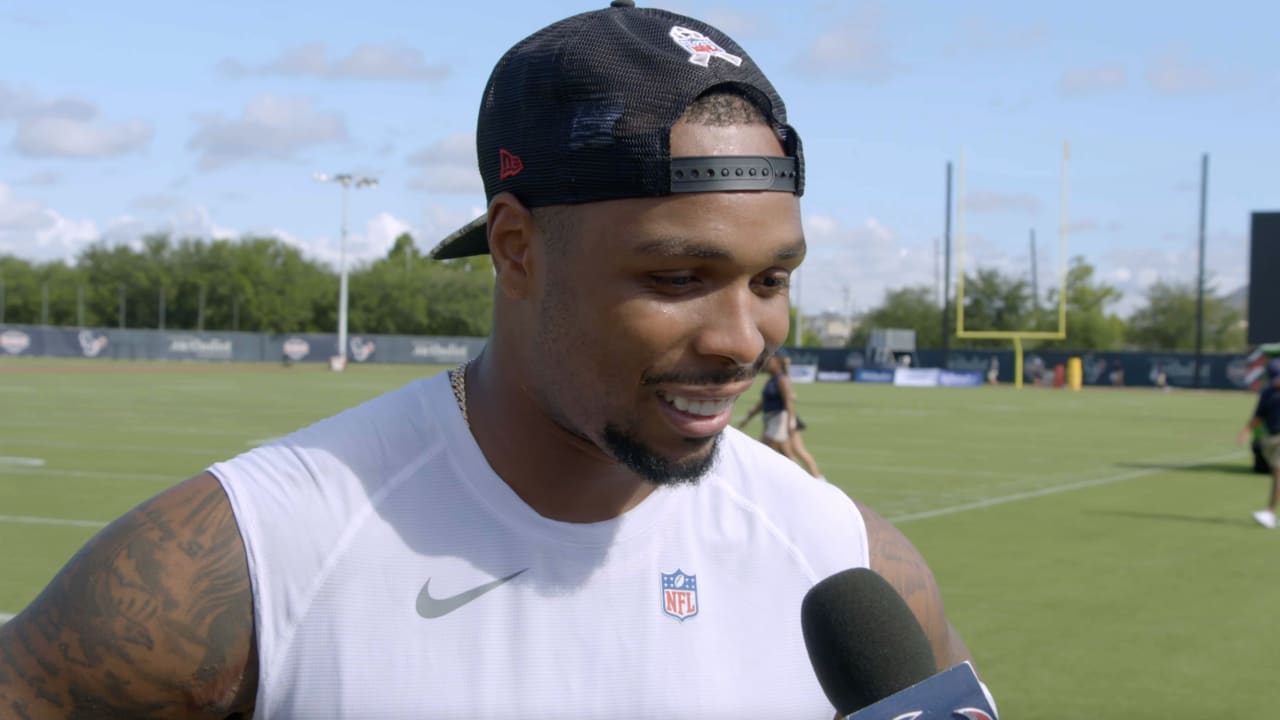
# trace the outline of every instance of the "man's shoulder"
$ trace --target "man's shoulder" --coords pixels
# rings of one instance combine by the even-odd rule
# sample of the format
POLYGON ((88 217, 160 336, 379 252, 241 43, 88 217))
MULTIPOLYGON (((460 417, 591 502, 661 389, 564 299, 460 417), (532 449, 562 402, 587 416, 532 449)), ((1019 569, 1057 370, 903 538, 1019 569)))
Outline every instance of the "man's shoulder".
POLYGON ((235 502, 247 495, 324 495, 345 494, 355 498, 371 496, 426 454, 449 447, 441 427, 447 427, 449 407, 439 408, 440 396, 451 397, 447 382, 434 377, 415 381, 210 467, 235 502))
POLYGON ((795 511, 805 515, 817 508, 855 509, 852 500, 839 488, 822 479, 812 477, 801 466, 769 447, 733 428, 728 428, 716 470, 722 482, 754 503, 778 511, 795 511))
POLYGON ((729 506, 736 508, 747 522, 764 529, 799 554, 818 578, 848 567, 868 565, 869 561, 865 523, 858 507, 842 489, 824 480, 812 477, 793 461, 744 434, 734 431, 728 432, 716 470, 716 480, 729 506))

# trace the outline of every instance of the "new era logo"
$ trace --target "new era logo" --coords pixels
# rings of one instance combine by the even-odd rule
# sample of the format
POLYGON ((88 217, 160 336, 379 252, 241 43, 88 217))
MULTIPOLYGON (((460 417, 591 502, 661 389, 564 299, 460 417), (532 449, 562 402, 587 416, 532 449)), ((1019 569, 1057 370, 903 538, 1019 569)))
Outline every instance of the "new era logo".
POLYGON ((523 170, 523 163, 520 157, 504 149, 500 149, 499 153, 500 157, 500 179, 503 180, 516 176, 523 170))

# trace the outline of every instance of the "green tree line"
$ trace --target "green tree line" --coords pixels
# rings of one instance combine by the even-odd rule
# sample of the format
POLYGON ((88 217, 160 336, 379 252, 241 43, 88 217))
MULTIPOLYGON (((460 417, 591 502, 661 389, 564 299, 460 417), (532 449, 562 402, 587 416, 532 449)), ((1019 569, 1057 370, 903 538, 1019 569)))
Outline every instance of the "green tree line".
MULTIPOLYGON (((1066 340, 1026 341, 1026 348, 1108 351, 1129 350, 1164 351, 1195 351, 1197 292, 1194 283, 1156 282, 1145 291, 1143 302, 1126 320, 1113 311, 1123 293, 1098 279, 1095 268, 1080 256, 1070 262, 1066 280, 1066 340)), ((1059 324, 1059 296, 1056 287, 1036 299, 1027 280, 988 268, 965 275, 963 304, 966 331, 1057 331, 1059 324)), ((919 348, 943 347, 942 310, 930 285, 888 290, 882 302, 864 315, 848 343, 852 347, 864 347, 872 330, 880 328, 915 329, 919 348)), ((1246 349, 1246 329, 1243 311, 1230 305, 1215 289, 1206 288, 1203 309, 1203 349, 1208 352, 1238 352, 1246 349)), ((1008 348, 1008 340, 956 339, 953 335, 949 345, 956 348, 1008 348)), ((949 331, 954 334, 958 297, 953 298, 949 331)))
MULTIPOLYGON (((96 244, 82 250, 71 264, 61 261, 38 263, 0 254, 0 323, 72 326, 256 331, 261 332, 335 332, 340 278, 336 270, 307 257, 297 248, 272 237, 246 237, 235 240, 178 239, 157 235, 144 238, 137 246, 96 244)), ((442 262, 426 259, 415 247, 411 236, 400 235, 386 257, 353 267, 349 274, 349 328, 352 333, 486 336, 491 320, 493 273, 488 257, 442 262)))
MULTIPOLYGON (((336 331, 339 277, 337 271, 304 255, 298 248, 271 237, 204 240, 153 235, 134 246, 100 243, 86 247, 71 263, 60 261, 38 263, 0 254, 0 322, 68 326, 234 330, 280 333, 336 331)), ((350 273, 349 329, 352 333, 487 336, 491 321, 493 274, 488 256, 444 262, 431 260, 419 252, 410 234, 399 236, 385 257, 353 267, 350 273)), ((1194 284, 1158 282, 1147 288, 1143 303, 1126 319, 1113 311, 1122 294, 1099 279, 1094 267, 1079 256, 1070 262, 1066 284, 1067 340, 1026 343, 1043 349, 1189 351, 1195 348, 1196 296, 1194 284)), ((1056 330, 1058 323, 1057 289, 1035 298, 1027 279, 981 268, 964 277, 965 327, 970 330, 1056 330)), ((930 286, 889 289, 881 303, 863 316, 848 345, 863 346, 873 328, 915 329, 918 348, 942 347, 941 309, 930 286)), ((1233 352, 1245 349, 1244 315, 1211 289, 1204 301, 1204 349, 1213 352, 1233 352)), ((952 337, 951 347, 1007 347, 1007 340, 959 340, 952 337)), ((810 328, 804 344, 817 342, 810 328)))

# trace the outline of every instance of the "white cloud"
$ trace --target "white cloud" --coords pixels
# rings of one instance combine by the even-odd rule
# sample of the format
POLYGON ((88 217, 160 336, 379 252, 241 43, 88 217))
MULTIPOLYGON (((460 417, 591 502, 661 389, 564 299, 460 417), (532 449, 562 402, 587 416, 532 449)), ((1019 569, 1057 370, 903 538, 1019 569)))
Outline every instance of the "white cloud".
POLYGON ((483 192, 483 182, 478 169, 474 135, 469 133, 458 133, 442 139, 409 156, 406 161, 412 166, 421 168, 421 172, 409 181, 409 188, 429 192, 478 194, 483 192))
POLYGON ((41 99, 32 93, 15 90, 0 84, 0 120, 15 120, 17 124, 11 145, 19 154, 30 157, 45 158, 49 157, 87 159, 119 155, 137 151, 148 145, 155 134, 150 124, 140 120, 131 120, 120 123, 104 123, 98 118, 99 110, 93 103, 76 98, 41 99))
MULTIPOLYGON (((1099 257, 1090 259, 1104 281, 1122 291, 1124 296, 1115 310, 1125 317, 1145 303, 1145 292, 1156 281, 1194 286, 1197 279, 1198 242, 1191 237, 1168 239, 1157 246, 1111 247, 1099 257)), ((1206 238, 1206 288, 1222 296, 1248 283, 1247 243, 1242 235, 1229 232, 1215 232, 1206 238)))
POLYGON ((894 60, 886 39, 880 2, 874 0, 861 0, 853 5, 852 15, 835 23, 809 43, 807 51, 791 63, 793 68, 813 76, 859 81, 872 84, 884 82, 902 73, 905 68, 894 60))
POLYGON ((831 310, 841 313, 847 309, 861 312, 879 304, 883 299, 886 290, 909 286, 934 285, 934 249, 931 241, 916 243, 903 242, 893 230, 871 216, 855 227, 845 226, 835 219, 825 215, 811 215, 804 218, 808 251, 792 298, 807 313, 831 310), (852 308, 845 308, 846 289, 852 308))
POLYGON ((341 115, 320 110, 308 99, 262 95, 250 100, 239 119, 225 119, 219 116, 196 118, 200 127, 188 143, 188 147, 201 153, 200 168, 208 170, 239 162, 264 159, 273 160, 290 160, 307 148, 328 143, 344 142, 348 137, 345 122, 341 115))
POLYGON ((49 209, 39 202, 17 197, 8 185, 0 182, 0 253, 41 261, 60 259, 70 260, 80 248, 97 238, 98 232, 93 221, 69 219, 49 209))
POLYGON ((1166 96, 1183 96, 1207 94, 1225 89, 1229 82, 1206 64, 1197 62, 1185 56, 1182 52, 1174 50, 1165 53, 1154 59, 1148 69, 1146 76, 1149 87, 1157 93, 1166 96))
POLYGON ((52 222, 50 214, 41 204, 35 201, 17 198, 8 185, 0 183, 0 232, 24 230, 35 230, 49 226, 52 222))
POLYGON ((137 120, 115 125, 101 126, 93 124, 92 119, 83 119, 72 117, 44 116, 21 121, 13 140, 13 148, 25 156, 37 157, 92 158, 126 154, 146 146, 153 136, 153 130, 147 123, 137 120))
POLYGON ((328 80, 343 79, 432 83, 441 81, 448 77, 450 69, 447 64, 427 64, 419 50, 412 48, 364 44, 356 47, 348 55, 330 60, 324 43, 310 43, 285 50, 278 58, 264 64, 251 66, 235 60, 224 60, 219 67, 226 73, 233 75, 276 75, 290 77, 309 77, 328 80))
POLYGON ((1123 64, 1114 62, 1090 67, 1068 70, 1061 76, 1056 87, 1061 95, 1072 97, 1088 96, 1123 90, 1128 84, 1127 72, 1123 64))

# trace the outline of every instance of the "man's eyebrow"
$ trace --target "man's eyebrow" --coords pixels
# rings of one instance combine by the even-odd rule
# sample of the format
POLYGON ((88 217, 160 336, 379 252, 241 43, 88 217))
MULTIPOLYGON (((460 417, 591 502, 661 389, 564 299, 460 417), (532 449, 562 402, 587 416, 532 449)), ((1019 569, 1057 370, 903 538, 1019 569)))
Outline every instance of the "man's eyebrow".
MULTIPOLYGON (((720 246, 683 238, 659 238, 642 243, 634 249, 635 254, 647 256, 674 257, 726 260, 732 258, 733 254, 720 246)), ((804 237, 795 242, 778 250, 774 255, 776 261, 788 261, 803 256, 807 250, 804 237)))

